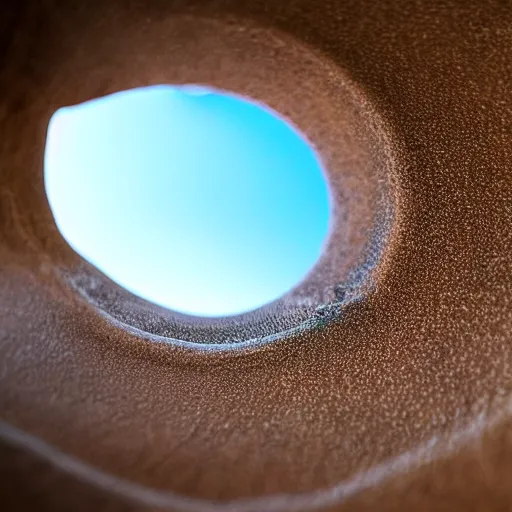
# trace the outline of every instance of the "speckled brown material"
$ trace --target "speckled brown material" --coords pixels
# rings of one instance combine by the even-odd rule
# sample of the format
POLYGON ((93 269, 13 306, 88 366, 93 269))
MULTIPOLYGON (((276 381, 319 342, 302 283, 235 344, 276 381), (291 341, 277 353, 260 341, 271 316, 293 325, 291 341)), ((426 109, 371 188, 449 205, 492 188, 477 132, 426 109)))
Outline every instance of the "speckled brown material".
POLYGON ((507 0, 356 0, 126 0, 67 2, 26 0, 5 4, 0 21, 0 438, 0 508, 10 510, 334 511, 399 510, 509 510, 512 506, 512 51, 512 3, 507 0), (364 208, 354 206, 350 228, 366 217, 379 233, 382 204, 393 206, 389 227, 379 249, 372 284, 361 299, 346 304, 332 319, 270 343, 228 346, 219 351, 171 341, 118 324, 71 287, 65 277, 83 272, 84 264, 65 244, 55 226, 44 194, 42 168, 46 127, 56 108, 143 84, 200 80, 258 98, 293 119, 314 141, 331 174, 341 160, 354 163, 350 174, 361 187, 364 208), (369 168, 379 168, 390 184, 386 202, 380 203, 368 191, 374 181, 357 179, 369 168), (351 133, 345 141, 332 134, 351 133))

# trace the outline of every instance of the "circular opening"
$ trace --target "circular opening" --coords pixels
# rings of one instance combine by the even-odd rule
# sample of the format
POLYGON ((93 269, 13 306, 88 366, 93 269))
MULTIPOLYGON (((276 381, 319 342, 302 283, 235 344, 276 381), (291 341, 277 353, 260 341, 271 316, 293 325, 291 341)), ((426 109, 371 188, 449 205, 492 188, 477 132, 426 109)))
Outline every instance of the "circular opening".
POLYGON ((320 161, 308 142, 295 128, 268 108, 244 98, 198 86, 154 86, 122 92, 76 106, 59 109, 50 120, 45 156, 45 186, 51 209, 60 232, 75 251, 119 285, 148 301, 188 315, 215 317, 237 315, 254 310, 280 298, 302 282, 320 258, 329 234, 331 207, 330 193, 320 161))

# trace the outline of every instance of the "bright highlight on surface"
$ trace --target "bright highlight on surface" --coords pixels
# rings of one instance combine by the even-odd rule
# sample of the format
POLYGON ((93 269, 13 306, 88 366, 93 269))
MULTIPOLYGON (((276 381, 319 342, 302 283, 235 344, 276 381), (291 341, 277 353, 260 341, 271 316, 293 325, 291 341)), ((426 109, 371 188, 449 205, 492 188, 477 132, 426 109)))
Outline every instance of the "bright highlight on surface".
POLYGON ((302 135, 270 110, 247 100, 208 89, 164 86, 156 86, 128 91, 57 111, 50 122, 45 157, 45 185, 50 205, 61 234, 78 253, 118 284, 144 299, 182 313, 206 317, 235 315, 250 311, 276 300, 300 283, 319 259, 328 236, 330 216, 330 195, 323 171, 316 155, 302 135))

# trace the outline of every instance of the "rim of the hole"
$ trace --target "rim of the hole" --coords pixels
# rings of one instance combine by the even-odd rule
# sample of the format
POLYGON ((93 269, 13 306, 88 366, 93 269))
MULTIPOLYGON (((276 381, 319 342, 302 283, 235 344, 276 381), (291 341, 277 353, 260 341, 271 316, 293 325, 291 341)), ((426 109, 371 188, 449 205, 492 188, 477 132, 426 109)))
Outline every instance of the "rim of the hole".
MULTIPOLYGON (((303 322, 295 322, 291 330, 294 331, 305 323, 316 322, 318 315, 321 319, 320 324, 325 325, 329 310, 353 302, 367 295, 376 286, 375 275, 379 281, 389 255, 386 245, 379 247, 373 244, 378 236, 387 240, 395 239, 397 234, 399 206, 401 202, 400 184, 395 175, 396 163, 399 159, 392 134, 396 131, 382 116, 379 106, 372 94, 350 75, 350 70, 342 67, 340 63, 332 62, 329 57, 290 34, 271 27, 252 26, 252 19, 250 29, 247 33, 252 38, 252 28, 259 34, 277 32, 279 41, 291 43, 278 46, 283 49, 291 48, 291 56, 285 62, 295 63, 290 69, 282 74, 278 73, 272 87, 280 83, 284 87, 287 82, 282 82, 295 66, 296 72, 298 64, 302 70, 307 64, 315 78, 323 99, 310 101, 300 103, 304 107, 297 107, 297 102, 274 96, 272 89, 267 86, 268 82, 263 82, 259 73, 253 73, 253 67, 244 68, 244 62, 238 63, 246 72, 233 82, 231 76, 219 76, 216 71, 212 76, 213 80, 196 77, 192 80, 182 82, 180 78, 165 83, 180 86, 192 84, 227 92, 231 95, 248 98, 276 112, 305 137, 321 162, 330 194, 335 190, 331 180, 340 169, 334 156, 339 157, 339 150, 323 139, 323 128, 332 122, 324 109, 325 101, 340 105, 348 101, 348 118, 355 122, 351 129, 352 136, 362 128, 363 132, 360 149, 370 158, 364 165, 371 165, 365 169, 369 174, 364 178, 372 181, 379 176, 379 190, 382 182, 382 198, 387 205, 385 209, 373 212, 380 218, 382 212, 383 224, 375 216, 368 226, 367 242, 351 253, 349 266, 345 265, 341 279, 330 280, 324 287, 336 288, 339 284, 350 284, 351 288, 342 302, 335 300, 317 302, 318 307, 312 308, 303 322), (357 253, 357 260, 370 267, 363 268, 353 259, 357 253), (241 85, 241 94, 234 91, 238 87, 238 79, 241 85), (300 47, 300 55, 295 55, 297 49, 296 44, 300 47), (319 108, 320 116, 311 114, 319 108), (374 148, 381 158, 374 158, 374 148), (306 131, 300 128, 307 121, 306 131), (322 152, 327 148, 326 161, 322 152), (361 96, 367 100, 361 103, 361 96), (279 108, 282 104, 284 109, 279 108)), ((108 277, 99 276, 87 269, 86 262, 76 253, 74 259, 61 260, 63 273, 68 275, 66 286, 71 285, 93 309, 111 316, 115 322, 124 323, 127 327, 135 329, 152 337, 160 337, 165 340, 182 342, 188 346, 195 342, 166 334, 156 333, 150 329, 141 329, 130 322, 121 322, 105 304, 97 302, 83 289, 74 285, 80 277, 93 278, 105 288, 116 287, 108 283, 108 277)), ((232 30, 219 20, 206 19, 201 18, 201 22, 207 22, 208 30, 221 31, 232 30), (214 21, 220 24, 209 25, 214 21)), ((285 330, 278 328, 271 335, 234 341, 236 345, 275 336, 279 337, 285 330)), ((106 94, 100 96, 85 94, 84 101, 67 105, 75 105, 131 89, 111 90, 106 94)), ((339 228, 334 224, 339 215, 335 212, 330 218, 331 224, 327 241, 331 238, 332 232, 339 228)), ((214 346, 225 347, 225 342, 219 343, 201 340, 198 344, 201 348, 214 346)), ((156 82, 150 79, 137 83, 137 87, 144 87, 161 84, 160 79, 156 82)), ((345 135, 343 125, 338 125, 333 132, 338 140, 345 135)), ((187 21, 197 24, 198 16, 184 16, 187 21)), ((258 310, 272 312, 272 304, 264 306, 258 310)), ((332 210, 336 210, 337 206, 336 196, 331 199, 332 210)), ((126 291, 130 299, 144 300, 126 291)), ((54 104, 51 114, 63 105, 54 104)), ((322 265, 322 257, 316 264, 314 269, 322 265)), ((148 303, 154 309, 160 306, 148 303)), ((309 275, 301 283, 308 282, 309 275)), ((130 308, 134 305, 124 301, 130 308)), ((237 60, 236 52, 232 59, 237 60)), ((278 68, 288 70, 286 66, 278 68)), ((211 69, 206 74, 212 74, 211 69)), ((198 76, 205 74, 201 71, 198 76)), ((240 37, 236 31, 235 36, 240 37)))

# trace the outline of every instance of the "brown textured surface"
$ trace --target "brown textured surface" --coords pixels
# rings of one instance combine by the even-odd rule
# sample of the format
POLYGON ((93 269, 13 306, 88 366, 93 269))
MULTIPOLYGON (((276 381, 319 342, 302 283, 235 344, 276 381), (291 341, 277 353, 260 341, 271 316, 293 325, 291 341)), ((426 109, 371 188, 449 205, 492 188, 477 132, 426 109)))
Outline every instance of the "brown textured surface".
MULTIPOLYGON (((512 506, 512 441, 510 429, 512 370, 512 6, 509 1, 245 1, 227 0, 67 2, 46 1, 6 4, 0 23, 0 408, 4 444, 0 453, 0 498, 12 510, 42 502, 48 510, 98 509, 241 510, 509 510, 512 506), (313 112, 329 118, 314 136, 322 154, 337 151, 330 136, 345 122, 327 102, 306 107, 318 90, 309 81, 315 62, 288 61, 296 79, 285 86, 275 81, 287 74, 268 71, 280 56, 280 30, 288 44, 306 44, 360 92, 361 110, 378 118, 391 149, 392 169, 400 191, 395 232, 387 241, 374 292, 347 307, 327 326, 265 345, 217 352, 158 342, 112 324, 76 295, 61 277, 63 270, 72 273, 82 264, 57 233, 43 192, 42 173, 44 138, 49 117, 56 108, 121 89, 157 82, 189 80, 200 59, 212 63, 207 79, 256 96, 292 117, 300 101, 300 127, 306 132, 313 112), (240 34, 241 51, 221 38, 208 40, 212 52, 199 52, 205 32, 172 20, 201 16, 240 34), (273 44, 277 53, 257 51, 273 44)), ((383 157, 377 146, 371 156, 383 157)))

